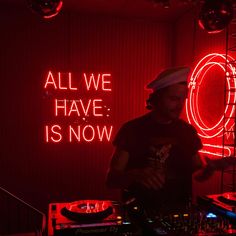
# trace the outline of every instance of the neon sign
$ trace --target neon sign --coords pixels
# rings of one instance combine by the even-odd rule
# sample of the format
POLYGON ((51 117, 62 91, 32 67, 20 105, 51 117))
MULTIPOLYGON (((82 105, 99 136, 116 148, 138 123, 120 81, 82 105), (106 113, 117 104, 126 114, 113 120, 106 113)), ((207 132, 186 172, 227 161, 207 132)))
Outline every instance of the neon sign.
POLYGON ((103 116, 102 109, 102 105, 101 105, 103 101, 102 99, 88 99, 87 103, 82 100, 83 99, 76 100, 72 100, 72 101, 65 99, 61 100, 55 99, 55 116, 59 116, 61 114, 64 116, 70 116, 73 114, 77 115, 75 116, 79 116, 83 115, 87 116, 90 114, 94 116, 103 116))
POLYGON ((44 126, 44 138, 46 143, 56 143, 65 142, 74 143, 100 141, 98 142, 110 141, 112 133, 113 127, 112 125, 108 125, 111 108, 105 104, 112 92, 111 81, 111 73, 89 73, 91 74, 82 73, 81 77, 76 79, 75 80, 71 72, 65 73, 60 72, 56 73, 49 71, 47 74, 43 87, 46 93, 51 95, 47 96, 48 100, 47 104, 50 104, 50 113, 52 118, 44 126))
MULTIPOLYGON (((89 79, 86 73, 83 73, 83 77, 86 87, 87 91, 93 88, 96 90, 98 90, 100 86, 100 88, 105 91, 111 91, 111 82, 110 80, 111 74, 100 74, 99 72, 96 78, 93 73, 91 73, 89 79)), ((46 89, 50 88, 62 90, 68 90, 66 89, 73 90, 78 90, 78 88, 76 87, 72 87, 72 77, 71 72, 67 73, 68 74, 68 78, 62 78, 61 72, 58 72, 58 76, 55 80, 51 71, 49 71, 48 74, 44 87, 46 89), (64 86, 64 88, 62 84, 62 80, 66 80, 64 86)))
MULTIPOLYGON (((222 145, 218 145, 219 142, 218 138, 222 137, 223 133, 223 123, 224 115, 226 118, 224 125, 226 130, 231 130, 234 125, 234 121, 232 118, 235 112, 235 108, 234 104, 236 103, 236 93, 231 90, 236 88, 236 79, 235 81, 236 69, 229 61, 235 60, 230 56, 227 57, 224 55, 216 53, 211 53, 213 54, 209 54, 200 60, 192 72, 189 84, 189 97, 186 101, 186 113, 189 123, 194 124, 197 129, 199 136, 201 136, 203 141, 203 148, 201 151, 202 153, 209 154, 215 156, 222 156, 222 145), (210 69, 215 69, 216 66, 223 71, 225 76, 227 89, 226 98, 227 104, 224 109, 225 109, 219 120, 213 125, 209 126, 203 119, 200 112, 199 101, 199 92, 201 88, 202 83, 210 69)), ((224 153, 227 155, 231 155, 232 147, 228 147, 227 144, 224 148, 224 153)), ((226 133, 226 139, 229 139, 231 135, 226 133)))

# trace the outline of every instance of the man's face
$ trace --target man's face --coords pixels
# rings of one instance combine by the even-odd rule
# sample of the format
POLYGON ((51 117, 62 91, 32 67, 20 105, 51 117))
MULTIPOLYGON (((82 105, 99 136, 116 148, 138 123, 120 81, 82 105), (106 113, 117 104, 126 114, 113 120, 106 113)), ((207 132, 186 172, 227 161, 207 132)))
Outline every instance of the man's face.
POLYGON ((160 98, 158 106, 158 110, 164 118, 173 120, 179 118, 180 115, 184 106, 188 93, 188 89, 186 84, 176 84, 170 86, 163 91, 163 93, 160 98))

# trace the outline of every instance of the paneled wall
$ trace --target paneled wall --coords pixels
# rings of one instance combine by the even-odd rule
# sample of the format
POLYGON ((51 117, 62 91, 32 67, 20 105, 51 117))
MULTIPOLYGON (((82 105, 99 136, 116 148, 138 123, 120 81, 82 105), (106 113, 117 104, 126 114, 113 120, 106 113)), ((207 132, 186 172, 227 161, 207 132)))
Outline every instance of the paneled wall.
MULTIPOLYGON (((0 39, 1 45, 0 63, 1 83, 1 144, 0 171, 0 185, 45 212, 49 202, 71 201, 83 198, 104 198, 117 197, 117 195, 106 190, 104 184, 106 173, 113 148, 111 142, 71 143, 67 142, 55 143, 45 143, 44 125, 48 122, 64 122, 62 117, 60 121, 53 113, 53 107, 50 95, 43 89, 49 69, 56 76, 58 71, 65 73, 70 72, 74 75, 81 76, 83 72, 92 73, 111 73, 112 90, 109 96, 109 103, 111 107, 110 117, 108 123, 114 126, 111 140, 120 126, 125 121, 145 113, 145 100, 149 93, 144 88, 146 83, 152 79, 160 69, 172 65, 173 39, 172 24, 139 19, 122 18, 122 19, 103 16, 87 15, 63 12, 53 19, 45 21, 37 17, 27 8, 14 9, 6 7, 0 13, 1 35, 0 39)), ((60 96, 65 97, 69 96, 67 92, 60 91, 60 96)))

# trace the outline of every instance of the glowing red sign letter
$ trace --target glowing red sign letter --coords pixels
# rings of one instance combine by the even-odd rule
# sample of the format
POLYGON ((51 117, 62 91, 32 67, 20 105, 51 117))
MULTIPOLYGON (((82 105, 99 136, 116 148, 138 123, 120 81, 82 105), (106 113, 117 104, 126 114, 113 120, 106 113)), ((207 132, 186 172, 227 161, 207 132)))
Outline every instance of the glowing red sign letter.
POLYGON ((111 81, 110 80, 106 80, 105 81, 106 77, 110 77, 112 75, 110 74, 102 74, 102 89, 106 91, 111 91, 111 88, 105 88, 105 84, 111 84, 111 81))
POLYGON ((47 88, 48 84, 49 84, 53 85, 56 90, 57 88, 55 81, 51 72, 52 71, 49 71, 46 82, 44 86, 45 90, 47 88))
POLYGON ((62 140, 62 136, 60 132, 61 131, 61 127, 58 125, 54 125, 50 128, 50 130, 48 126, 45 126, 45 129, 46 133, 45 131, 46 138, 46 142, 50 142, 51 141, 56 142, 60 142, 62 140))
POLYGON ((101 102, 102 102, 102 99, 94 99, 93 102, 93 115, 96 116, 103 116, 103 114, 101 113, 97 113, 96 111, 97 109, 101 109, 103 107, 101 106, 96 105, 96 103, 101 102))
POLYGON ((66 99, 62 100, 55 99, 55 116, 58 116, 58 109, 63 109, 64 111, 64 116, 68 115, 67 114, 66 109, 66 99), (59 106, 58 103, 59 102, 63 103, 63 105, 59 106))
POLYGON ((107 128, 105 125, 102 129, 102 131, 101 131, 99 126, 97 126, 97 129, 100 142, 101 141, 103 141, 104 132, 108 142, 110 139, 113 127, 114 126, 110 126, 109 134, 107 128))
POLYGON ((89 82, 86 74, 87 73, 82 74, 84 75, 84 79, 86 84, 87 90, 90 90, 91 85, 93 82, 93 88, 94 86, 95 90, 98 90, 98 87, 100 79, 100 74, 98 74, 97 79, 94 78, 94 74, 93 73, 90 75, 89 82))

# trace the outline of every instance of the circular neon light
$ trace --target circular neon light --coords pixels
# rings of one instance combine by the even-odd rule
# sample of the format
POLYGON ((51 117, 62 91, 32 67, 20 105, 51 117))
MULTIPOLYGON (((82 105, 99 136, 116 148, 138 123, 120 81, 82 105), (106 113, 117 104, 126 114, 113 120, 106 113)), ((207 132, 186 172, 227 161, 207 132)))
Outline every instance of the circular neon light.
POLYGON ((222 136, 223 126, 223 122, 224 116, 228 118, 225 121, 225 127, 228 131, 232 126, 233 121, 231 118, 235 111, 235 106, 230 106, 229 104, 236 104, 236 93, 231 91, 236 88, 236 79, 235 81, 236 74, 236 70, 234 66, 229 62, 235 60, 230 56, 228 54, 227 59, 225 55, 216 53, 211 53, 213 54, 209 54, 200 60, 192 72, 189 84, 189 97, 186 101, 186 112, 188 121, 192 124, 195 123, 198 128, 198 132, 200 136, 206 138, 210 138, 222 136), (201 84, 209 70, 217 65, 226 75, 226 80, 227 92, 226 96, 227 102, 224 112, 218 122, 214 126, 210 127, 204 122, 200 115, 199 108, 199 92, 201 84))

